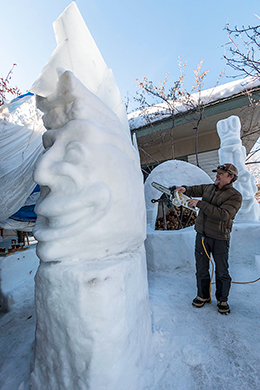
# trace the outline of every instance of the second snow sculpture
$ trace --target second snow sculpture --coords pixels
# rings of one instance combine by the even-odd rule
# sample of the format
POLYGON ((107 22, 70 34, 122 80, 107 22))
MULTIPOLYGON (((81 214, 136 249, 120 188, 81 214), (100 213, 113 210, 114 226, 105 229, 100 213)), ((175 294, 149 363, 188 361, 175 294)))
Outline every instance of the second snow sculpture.
POLYGON ((236 217, 236 222, 257 221, 259 220, 259 206, 254 196, 257 190, 254 177, 248 171, 245 166, 246 150, 242 143, 240 136, 241 125, 240 120, 237 116, 230 116, 230 117, 217 123, 217 131, 220 138, 219 160, 220 164, 227 163, 232 163, 238 168, 238 180, 234 183, 234 187, 242 194, 243 199, 241 208, 236 217))

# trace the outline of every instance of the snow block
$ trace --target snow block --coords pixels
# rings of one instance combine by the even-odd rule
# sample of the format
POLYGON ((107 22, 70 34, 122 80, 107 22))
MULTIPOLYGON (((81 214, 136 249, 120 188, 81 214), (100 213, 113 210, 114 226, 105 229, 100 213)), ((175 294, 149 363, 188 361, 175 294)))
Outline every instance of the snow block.
POLYGON ((258 255, 256 255, 255 258, 255 263, 257 268, 260 274, 260 254, 258 255))
MULTIPOLYGON (((176 231, 157 231, 148 227, 147 234, 147 238, 145 242, 147 257, 147 265, 149 270, 171 271, 179 267, 185 267, 190 266, 195 267, 195 256, 194 252, 196 231, 192 225, 191 227, 176 231)), ((229 257, 229 262, 230 266, 237 264, 241 264, 252 267, 258 265, 260 253, 260 222, 234 223, 231 235, 229 257)))
POLYGON ((77 263, 41 263, 36 276, 36 306, 37 314, 35 367, 31 375, 31 385, 33 390, 54 390, 58 389, 69 390, 75 389, 80 390, 127 390, 140 389, 139 381, 150 342, 151 331, 145 251, 143 245, 134 252, 112 257, 103 261, 81 261, 77 263))
POLYGON ((156 231, 148 227, 147 236, 145 243, 147 258, 147 266, 149 270, 164 271, 173 270, 180 267, 190 267, 194 265, 194 257, 195 231, 193 225, 191 227, 180 230, 172 231, 156 231))
POLYGON ((26 251, 26 257, 22 251, 6 257, 0 260, 0 311, 9 312, 12 308, 14 306, 20 303, 30 297, 34 289, 34 277, 40 261, 35 256, 35 252, 32 248, 26 251))
POLYGON ((255 265, 255 256, 260 254, 260 239, 259 241, 260 233, 260 222, 256 222, 252 221, 247 223, 243 222, 239 223, 235 222, 232 230, 230 244, 230 264, 235 263, 242 264, 255 265))

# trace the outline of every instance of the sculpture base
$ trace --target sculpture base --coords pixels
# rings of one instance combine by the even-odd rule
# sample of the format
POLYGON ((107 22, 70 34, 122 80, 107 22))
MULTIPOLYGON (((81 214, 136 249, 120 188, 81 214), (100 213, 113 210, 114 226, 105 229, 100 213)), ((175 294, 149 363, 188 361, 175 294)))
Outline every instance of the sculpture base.
POLYGON ((36 310, 37 314, 35 364, 31 377, 31 386, 33 390, 57 389, 70 390, 74 389, 83 390, 130 390, 139 388, 138 384, 150 342, 151 330, 145 251, 143 245, 134 252, 120 255, 104 260, 80 262, 71 264, 57 263, 41 263, 36 276, 36 310))

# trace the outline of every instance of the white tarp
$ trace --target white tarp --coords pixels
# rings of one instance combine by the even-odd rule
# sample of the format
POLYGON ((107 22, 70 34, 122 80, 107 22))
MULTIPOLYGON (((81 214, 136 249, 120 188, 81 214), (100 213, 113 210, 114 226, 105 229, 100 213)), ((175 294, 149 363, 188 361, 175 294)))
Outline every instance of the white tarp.
POLYGON ((36 185, 32 178, 34 165, 38 157, 43 152, 42 139, 42 135, 45 130, 42 123, 40 111, 36 109, 35 102, 35 96, 28 94, 20 98, 16 99, 10 103, 6 104, 0 108, 0 221, 4 221, 21 208, 25 203, 36 185))

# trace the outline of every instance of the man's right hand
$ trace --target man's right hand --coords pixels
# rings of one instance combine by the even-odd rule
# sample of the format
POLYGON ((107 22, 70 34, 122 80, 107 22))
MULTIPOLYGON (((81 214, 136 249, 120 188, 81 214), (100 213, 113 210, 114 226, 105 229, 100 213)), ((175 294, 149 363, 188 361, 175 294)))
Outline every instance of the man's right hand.
POLYGON ((177 187, 176 190, 177 191, 183 193, 185 193, 186 189, 185 187, 179 186, 181 187, 177 187))

